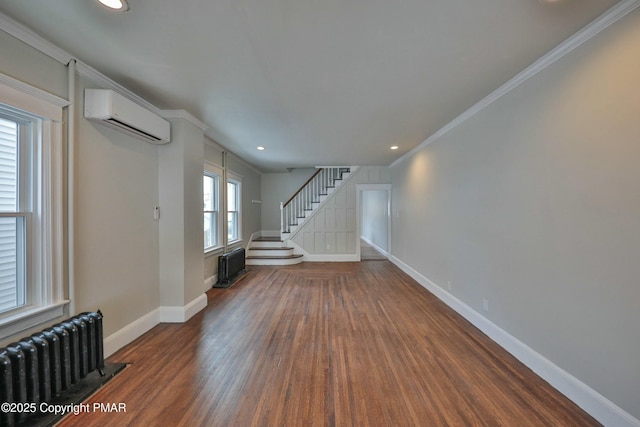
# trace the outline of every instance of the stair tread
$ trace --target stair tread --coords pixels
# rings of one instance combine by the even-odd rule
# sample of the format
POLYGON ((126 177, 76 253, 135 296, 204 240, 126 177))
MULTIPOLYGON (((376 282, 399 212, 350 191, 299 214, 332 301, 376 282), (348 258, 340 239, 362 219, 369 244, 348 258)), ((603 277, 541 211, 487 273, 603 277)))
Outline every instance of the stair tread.
POLYGON ((290 250, 294 248, 286 247, 251 247, 250 250, 256 250, 263 251, 261 250, 271 251, 275 251, 290 250))
POLYGON ((254 239, 253 240, 253 241, 260 242, 282 242, 281 238, 279 237, 273 236, 275 237, 261 237, 254 239))
POLYGON ((282 256, 247 256, 246 259, 292 259, 304 257, 300 254, 292 254, 294 255, 282 256))

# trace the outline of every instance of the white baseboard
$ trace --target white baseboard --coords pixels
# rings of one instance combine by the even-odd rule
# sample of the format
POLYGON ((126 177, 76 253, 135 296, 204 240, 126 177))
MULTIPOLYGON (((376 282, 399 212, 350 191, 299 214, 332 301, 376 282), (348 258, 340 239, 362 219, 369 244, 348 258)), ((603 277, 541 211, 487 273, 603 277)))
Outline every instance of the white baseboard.
POLYGON ((183 307, 177 306, 176 307, 170 306, 163 306, 159 307, 159 321, 162 323, 182 323, 187 321, 194 315, 203 309, 207 306, 207 298, 206 294, 203 294, 198 297, 183 307))
POLYGON ((359 261, 357 254, 305 254, 303 257, 303 261, 310 262, 355 262, 359 261))
POLYGON ((207 294, 203 294, 183 307, 160 307, 145 315, 109 336, 104 339, 104 354, 105 358, 109 357, 121 348, 130 343, 160 323, 183 323, 197 313, 207 306, 207 294))
POLYGON ((218 275, 216 274, 214 274, 214 275, 204 280, 205 289, 207 290, 213 287, 214 284, 217 283, 218 279, 218 275))
POLYGON ((534 350, 493 323, 466 304, 394 256, 389 259, 402 270, 441 300, 469 321, 494 341, 515 357, 597 420, 605 426, 628 427, 640 427, 640 421, 584 383, 559 367, 534 350))
POLYGON ((121 348, 130 343, 154 327, 159 324, 159 309, 156 309, 145 315, 109 336, 104 339, 104 354, 105 358, 109 357, 121 348))

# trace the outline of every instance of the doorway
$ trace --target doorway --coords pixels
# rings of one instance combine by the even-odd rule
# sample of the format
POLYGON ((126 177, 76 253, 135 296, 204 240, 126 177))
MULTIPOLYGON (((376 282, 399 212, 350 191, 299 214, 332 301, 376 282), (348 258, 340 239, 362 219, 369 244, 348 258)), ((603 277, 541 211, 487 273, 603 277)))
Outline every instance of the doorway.
POLYGON ((357 186, 358 194, 358 224, 359 260, 364 261, 387 260, 390 254, 390 206, 391 186, 388 184, 365 184, 357 186))

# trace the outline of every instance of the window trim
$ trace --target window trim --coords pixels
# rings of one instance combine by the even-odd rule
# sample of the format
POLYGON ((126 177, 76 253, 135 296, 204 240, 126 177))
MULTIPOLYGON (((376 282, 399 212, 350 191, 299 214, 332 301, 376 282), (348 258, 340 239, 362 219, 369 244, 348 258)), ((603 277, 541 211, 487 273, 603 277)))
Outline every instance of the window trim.
POLYGON ((30 234, 27 238, 27 244, 32 246, 27 260, 31 275, 28 280, 39 285, 29 287, 26 292, 35 292, 34 298, 25 306, 0 314, 0 340, 4 340, 33 327, 62 316, 69 301, 64 298, 64 231, 63 155, 62 122, 63 108, 69 105, 68 101, 0 73, 0 103, 14 109, 21 110, 34 119, 34 143, 37 147, 32 154, 32 165, 36 167, 31 175, 35 191, 31 198, 33 215, 30 234))
MULTIPOLYGON (((223 196, 222 191, 223 173, 223 169, 216 165, 205 161, 204 166, 203 176, 209 176, 214 175, 218 177, 218 198, 217 215, 218 219, 216 225, 216 231, 218 238, 215 246, 204 248, 204 254, 207 255, 223 248, 224 244, 222 225, 222 221, 219 220, 222 217, 221 208, 223 196)), ((205 212, 203 208, 203 219, 205 212)))

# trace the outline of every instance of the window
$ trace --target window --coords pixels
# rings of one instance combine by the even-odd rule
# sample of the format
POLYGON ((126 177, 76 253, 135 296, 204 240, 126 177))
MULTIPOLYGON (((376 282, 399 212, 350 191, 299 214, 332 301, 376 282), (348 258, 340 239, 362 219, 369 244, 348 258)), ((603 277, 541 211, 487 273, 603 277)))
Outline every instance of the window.
POLYGON ((203 179, 203 194, 204 216, 204 248, 205 252, 218 248, 222 245, 221 239, 219 215, 220 185, 222 171, 213 166, 206 165, 203 179))
POLYGON ((209 163, 205 163, 203 178, 203 193, 204 247, 205 253, 221 248, 226 244, 236 243, 242 240, 241 229, 241 176, 228 172, 226 187, 226 193, 223 193, 224 177, 223 169, 209 163), (226 229, 227 233, 225 243, 224 225, 225 212, 227 217, 226 229))
POLYGON ((19 167, 20 160, 29 158, 29 144, 31 140, 31 123, 16 113, 0 108, 0 313, 24 306, 26 302, 26 257, 25 253, 29 205, 27 201, 27 196, 30 192, 28 178, 20 182, 19 173, 23 168, 19 167))
POLYGON ((233 242, 241 240, 241 182, 234 176, 233 178, 229 178, 227 182, 227 242, 233 242))
POLYGON ((69 104, 64 100, 0 74, 0 338, 5 338, 62 315, 65 302, 63 295, 63 274, 64 248, 63 244, 62 137, 62 107, 69 104))

